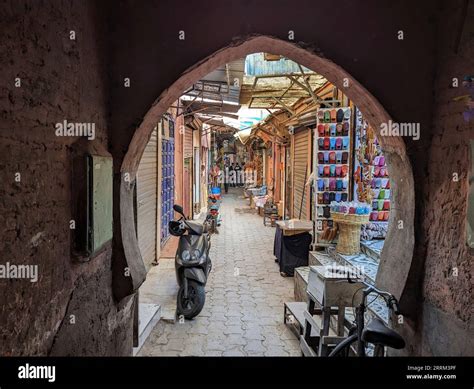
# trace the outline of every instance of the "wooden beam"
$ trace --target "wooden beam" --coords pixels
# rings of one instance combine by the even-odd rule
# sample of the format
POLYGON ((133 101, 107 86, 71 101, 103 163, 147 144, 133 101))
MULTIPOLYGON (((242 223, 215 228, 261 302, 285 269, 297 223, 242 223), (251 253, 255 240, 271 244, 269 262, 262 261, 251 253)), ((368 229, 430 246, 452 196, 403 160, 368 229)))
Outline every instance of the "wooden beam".
POLYGON ((187 112, 185 115, 183 110, 183 117, 184 117, 198 113, 209 109, 213 107, 206 107, 193 111, 187 112))
POLYGON ((306 80, 304 71, 301 65, 299 63, 298 66, 300 70, 300 71, 303 76, 304 83, 306 84, 311 95, 311 96, 316 103, 318 103, 318 100, 311 87, 311 86, 307 80, 306 80))
POLYGON ((293 115, 296 113, 289 107, 280 99, 276 97, 271 97, 275 100, 280 104, 289 112, 293 115))
POLYGON ((289 79, 298 85, 303 89, 309 93, 310 95, 310 89, 308 89, 307 85, 304 84, 298 80, 297 79, 298 76, 287 75, 288 79, 289 79))
POLYGON ((288 91, 293 87, 294 82, 295 81, 290 78, 290 82, 291 80, 290 84, 284 91, 280 97, 281 98, 283 98, 288 91))
POLYGON ((276 133, 279 137, 284 138, 284 137, 289 135, 288 131, 287 131, 283 129, 279 126, 276 125, 272 123, 271 126, 275 129, 276 133))
POLYGON ((270 136, 271 137, 276 137, 280 142, 284 140, 283 137, 282 137, 278 135, 268 131, 262 128, 258 128, 256 131, 256 136, 258 136, 258 131, 260 131, 270 136))

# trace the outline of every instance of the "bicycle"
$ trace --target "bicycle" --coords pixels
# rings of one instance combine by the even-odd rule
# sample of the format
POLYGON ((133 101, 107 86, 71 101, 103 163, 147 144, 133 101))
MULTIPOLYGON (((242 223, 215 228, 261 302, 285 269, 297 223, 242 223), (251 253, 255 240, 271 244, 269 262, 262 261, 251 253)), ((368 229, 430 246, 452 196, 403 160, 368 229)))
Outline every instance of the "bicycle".
MULTIPOLYGON (((366 347, 369 343, 375 345, 374 349, 373 356, 385 356, 385 347, 397 349, 403 349, 405 346, 405 341, 397 332, 387 327, 381 319, 377 318, 372 319, 366 327, 365 324, 365 314, 367 307, 367 297, 372 293, 382 297, 389 309, 393 311, 396 315, 400 314, 397 299, 390 293, 380 290, 365 282, 361 282, 365 285, 360 305, 356 307, 355 324, 349 331, 349 336, 341 342, 330 352, 329 357, 344 356, 349 356, 353 343, 357 341, 356 356, 361 357, 366 356, 366 347)), ((349 278, 347 282, 353 282, 349 278)))

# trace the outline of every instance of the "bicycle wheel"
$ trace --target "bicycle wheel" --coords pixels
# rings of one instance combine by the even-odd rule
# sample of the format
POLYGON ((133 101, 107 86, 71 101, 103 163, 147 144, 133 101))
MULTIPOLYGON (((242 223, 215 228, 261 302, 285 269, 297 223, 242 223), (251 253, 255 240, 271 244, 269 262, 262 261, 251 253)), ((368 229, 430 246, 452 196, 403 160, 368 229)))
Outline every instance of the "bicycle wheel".
POLYGON ((349 356, 350 347, 356 340, 357 342, 357 334, 352 334, 354 335, 351 335, 343 341, 338 344, 331 352, 328 356, 331 357, 345 357, 349 356))

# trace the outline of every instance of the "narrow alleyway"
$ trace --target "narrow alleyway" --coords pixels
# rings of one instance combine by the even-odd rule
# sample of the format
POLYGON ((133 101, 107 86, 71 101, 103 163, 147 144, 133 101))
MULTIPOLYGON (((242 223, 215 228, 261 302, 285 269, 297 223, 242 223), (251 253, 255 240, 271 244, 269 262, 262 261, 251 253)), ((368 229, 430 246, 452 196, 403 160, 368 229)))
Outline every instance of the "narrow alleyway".
POLYGON ((249 208, 248 201, 242 197, 242 190, 231 188, 224 197, 221 209, 223 221, 218 234, 212 237, 211 257, 213 261, 213 269, 206 287, 206 304, 200 315, 192 321, 171 323, 162 321, 155 328, 140 352, 140 356, 300 356, 299 343, 295 336, 283 323, 283 302, 293 300, 293 279, 281 277, 273 255, 273 241, 275 228, 263 226, 262 218, 249 208))

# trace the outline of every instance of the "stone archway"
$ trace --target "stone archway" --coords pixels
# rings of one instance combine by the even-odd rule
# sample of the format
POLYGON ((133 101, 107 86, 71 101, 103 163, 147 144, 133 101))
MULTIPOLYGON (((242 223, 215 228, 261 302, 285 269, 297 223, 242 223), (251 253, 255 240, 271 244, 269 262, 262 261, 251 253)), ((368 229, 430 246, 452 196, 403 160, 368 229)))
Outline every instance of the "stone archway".
MULTIPOLYGON (((390 291, 400 298, 404 292, 412 261, 414 246, 414 228, 415 196, 412 170, 403 139, 398 136, 381 136, 380 131, 381 124, 388 122, 391 118, 375 97, 338 65, 323 57, 298 45, 272 37, 259 35, 233 41, 230 45, 214 53, 183 73, 171 86, 163 92, 148 111, 140 125, 135 132, 121 167, 120 208, 121 233, 126 258, 130 269, 138 269, 137 274, 143 274, 140 253, 134 227, 133 200, 133 188, 135 177, 141 157, 153 128, 160 117, 184 90, 222 64, 244 57, 248 54, 263 51, 282 55, 315 71, 323 76, 346 94, 362 112, 367 121, 373 126, 381 143, 391 177, 391 190, 393 206, 386 242, 383 249, 377 279, 377 283, 380 287, 390 291), (349 86, 344 88, 345 80, 349 80, 349 86)), ((134 280, 134 284, 140 284, 142 280, 134 280)))

